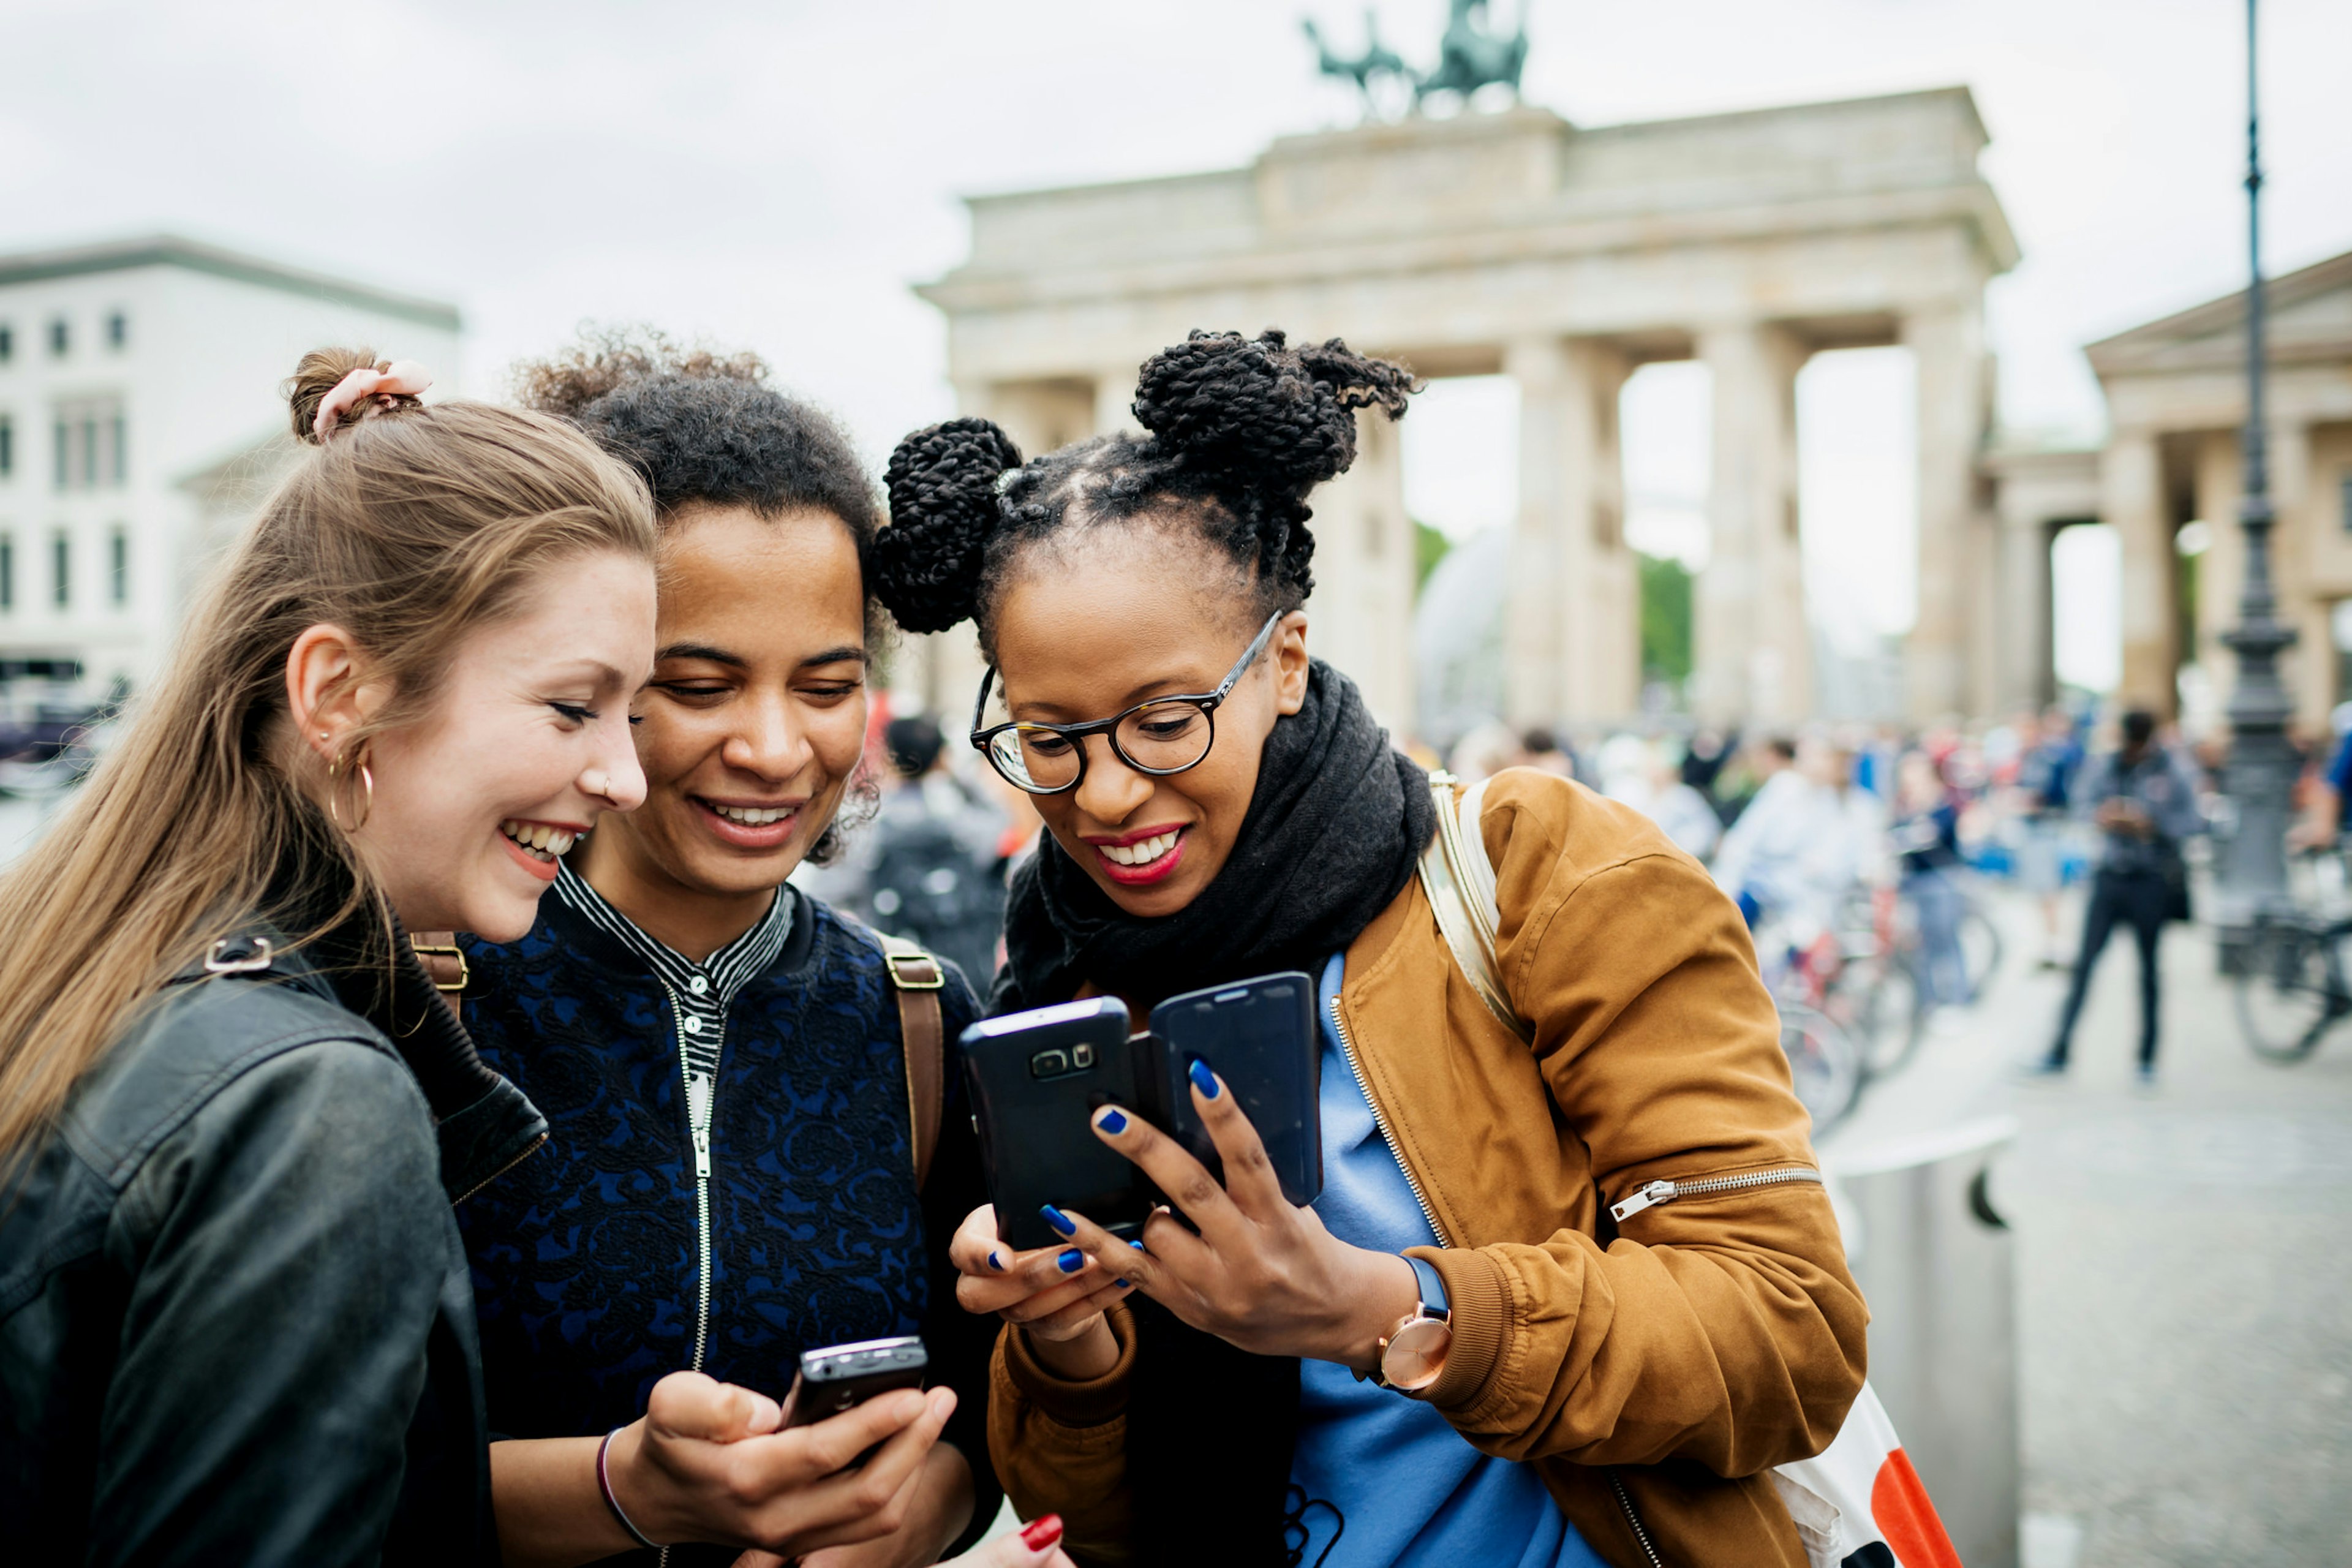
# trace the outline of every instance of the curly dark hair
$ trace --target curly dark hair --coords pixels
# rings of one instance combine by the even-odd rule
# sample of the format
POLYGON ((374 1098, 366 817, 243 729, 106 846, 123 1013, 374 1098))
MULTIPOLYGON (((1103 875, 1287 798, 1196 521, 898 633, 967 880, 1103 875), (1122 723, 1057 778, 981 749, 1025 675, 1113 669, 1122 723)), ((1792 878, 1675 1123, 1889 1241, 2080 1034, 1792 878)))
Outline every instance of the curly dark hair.
MULTIPOLYGON (((768 366, 757 354, 680 346, 653 329, 584 329, 576 342, 556 355, 519 365, 513 374, 515 395, 527 407, 569 419, 643 477, 652 494, 658 526, 664 530, 697 507, 747 507, 764 519, 809 509, 836 517, 854 542, 865 586, 866 647, 878 654, 889 630, 877 588, 876 545, 881 518, 875 489, 848 437, 830 416, 767 384, 768 366)), ((842 833, 870 816, 879 799, 876 785, 861 770, 835 820, 808 857, 821 865, 840 852, 842 833)))
POLYGON ((1134 521, 1172 522, 1194 529, 1234 565, 1238 584, 1260 617, 1300 606, 1312 590, 1309 491, 1349 468, 1356 454, 1356 411, 1375 405, 1395 420, 1420 383, 1402 365, 1354 353, 1339 340, 1292 349, 1279 330, 1248 340, 1237 333, 1198 331, 1143 364, 1132 411, 1147 434, 1098 437, 1025 462, 1005 432, 985 418, 959 418, 913 433, 892 454, 886 478, 891 520, 876 542, 874 587, 901 626, 917 632, 942 630, 969 617, 978 621, 984 653, 993 660, 992 613, 1021 551, 1069 529, 1134 521))

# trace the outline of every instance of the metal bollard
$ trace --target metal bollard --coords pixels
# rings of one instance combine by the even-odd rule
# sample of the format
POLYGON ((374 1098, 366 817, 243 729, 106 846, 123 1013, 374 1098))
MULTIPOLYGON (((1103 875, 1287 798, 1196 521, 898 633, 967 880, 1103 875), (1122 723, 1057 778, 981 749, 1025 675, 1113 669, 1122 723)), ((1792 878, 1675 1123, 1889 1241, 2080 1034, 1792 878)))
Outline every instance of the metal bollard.
POLYGON ((1973 1568, 2016 1568, 2019 1559, 2020 1468, 2013 1237, 1986 1194, 1990 1163, 2017 1134, 2014 1118, 1999 1117, 1879 1144, 1824 1161, 1853 1272, 1871 1310, 1869 1375, 1962 1561, 1973 1568))

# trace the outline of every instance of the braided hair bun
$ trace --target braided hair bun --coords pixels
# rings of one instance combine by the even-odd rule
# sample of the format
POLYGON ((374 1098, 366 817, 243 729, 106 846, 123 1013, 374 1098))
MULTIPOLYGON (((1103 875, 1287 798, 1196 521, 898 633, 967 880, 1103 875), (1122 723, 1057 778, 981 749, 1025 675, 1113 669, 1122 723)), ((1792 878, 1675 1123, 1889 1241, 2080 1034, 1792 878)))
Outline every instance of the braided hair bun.
POLYGON ((875 549, 875 589, 901 627, 916 632, 941 631, 978 613, 983 552, 999 518, 998 483, 1002 476, 1023 466, 1021 455, 1010 437, 989 419, 968 417, 950 420, 911 434, 893 452, 885 476, 891 523, 878 533, 875 549))
POLYGON ((914 433, 892 455, 887 476, 892 521, 877 541, 877 592, 906 629, 940 631, 969 616, 979 620, 983 651, 992 658, 992 605, 1026 547, 1066 530, 1150 521, 1191 528, 1232 566, 1235 590, 1256 619, 1301 606, 1312 590, 1309 491, 1346 469, 1356 458, 1356 412, 1376 406, 1395 420, 1419 383, 1405 366, 1354 353, 1339 339, 1294 350, 1278 330, 1248 340, 1237 333, 1198 331, 1144 363, 1132 411, 1149 435, 1102 435, 1024 463, 1006 434, 987 419, 960 418, 914 433))
POLYGON ((1195 331, 1186 342, 1154 356, 1143 365, 1133 410, 1141 425, 1197 473, 1265 494, 1300 496, 1350 467, 1356 453, 1355 410, 1378 404, 1392 419, 1401 416, 1414 383, 1411 373, 1393 363, 1355 354, 1339 339, 1295 351, 1287 349, 1286 333, 1272 330, 1251 341, 1237 333, 1195 331))

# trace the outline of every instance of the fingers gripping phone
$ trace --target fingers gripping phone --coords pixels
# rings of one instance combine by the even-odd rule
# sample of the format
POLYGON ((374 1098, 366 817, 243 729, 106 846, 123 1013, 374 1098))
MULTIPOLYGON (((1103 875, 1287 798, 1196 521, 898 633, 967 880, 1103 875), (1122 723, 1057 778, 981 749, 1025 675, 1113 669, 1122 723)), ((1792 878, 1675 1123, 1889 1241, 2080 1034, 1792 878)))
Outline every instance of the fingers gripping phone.
POLYGON ((1303 1206, 1319 1196, 1322 1172, 1318 1108, 1320 1050, 1314 1014, 1315 981, 1303 972, 1283 972, 1170 997, 1152 1010, 1153 1105, 1147 1112, 1223 1183, 1223 1163, 1192 1102, 1187 1073, 1194 1058, 1203 1059, 1225 1084, 1256 1131, 1287 1201, 1303 1206))
POLYGON ((923 1386, 928 1368, 928 1355, 923 1341, 916 1335, 832 1345, 804 1352, 800 1358, 800 1384, 788 1427, 806 1426, 841 1414, 885 1392, 923 1386))
POLYGON ((960 1037, 988 1188, 1002 1240, 1023 1250, 1060 1245, 1065 1239, 1047 1226, 1040 1211, 1045 1204, 1076 1210, 1115 1235, 1132 1238, 1149 1214, 1148 1194, 1134 1165, 1095 1136, 1090 1115, 1104 1104, 1137 1105, 1137 1083, 1126 1006, 1114 997, 1068 1003, 976 1023, 960 1037))

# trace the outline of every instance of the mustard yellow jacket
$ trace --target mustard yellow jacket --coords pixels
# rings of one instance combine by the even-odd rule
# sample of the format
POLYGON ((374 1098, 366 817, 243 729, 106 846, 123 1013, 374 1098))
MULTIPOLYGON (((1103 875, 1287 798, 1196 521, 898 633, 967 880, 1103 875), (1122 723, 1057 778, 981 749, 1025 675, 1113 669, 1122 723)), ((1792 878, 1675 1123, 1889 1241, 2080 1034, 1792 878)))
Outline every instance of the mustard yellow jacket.
MULTIPOLYGON (((1479 827, 1497 876, 1501 971, 1518 1013, 1536 1026, 1531 1047, 1493 1018, 1459 972, 1416 880, 1348 949, 1338 1014, 1371 1108, 1445 1246, 1421 1250, 1445 1278, 1454 1333, 1444 1375, 1425 1395, 1478 1450, 1533 1465, 1588 1544, 1618 1568, 1804 1567, 1801 1543, 1765 1471, 1826 1447, 1864 1382, 1866 1317, 1823 1186, 1790 1181, 1663 1203, 1630 1215, 1606 1247, 1596 1235, 1606 1207, 1647 1184, 1815 1166, 1807 1115, 1794 1097, 1776 1020, 1742 919, 1701 868, 1640 815, 1551 774, 1512 769, 1488 784, 1479 827)), ((1123 1352, 1111 1373, 1087 1384, 1057 1380, 1009 1329, 995 1352, 989 1430, 992 1461, 1022 1515, 1062 1512, 1074 1552, 1107 1564, 1128 1558, 1124 1394, 1138 1347, 1123 1307, 1111 1316, 1123 1352)))

